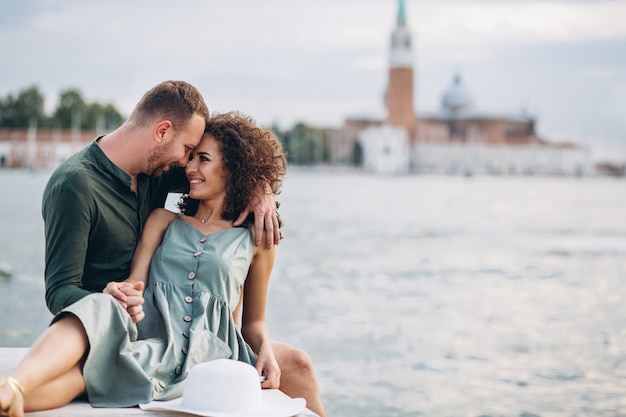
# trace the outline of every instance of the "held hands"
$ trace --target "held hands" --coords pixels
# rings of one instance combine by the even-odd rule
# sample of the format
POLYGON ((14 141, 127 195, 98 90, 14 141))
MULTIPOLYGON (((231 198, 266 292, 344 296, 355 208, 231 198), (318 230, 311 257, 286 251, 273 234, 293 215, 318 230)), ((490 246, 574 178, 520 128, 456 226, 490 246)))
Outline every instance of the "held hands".
POLYGON ((140 281, 135 283, 123 282, 109 282, 104 289, 103 293, 111 295, 126 309, 134 324, 140 321, 145 317, 142 305, 144 301, 143 295, 144 283, 140 281))
POLYGON ((251 199, 249 206, 244 210, 233 224, 234 226, 238 226, 242 224, 250 213, 254 212, 254 223, 253 234, 255 245, 260 246, 262 242, 263 231, 265 230, 266 234, 266 242, 267 248, 271 248, 274 244, 278 245, 280 240, 280 234, 278 218, 277 218, 275 197, 266 183, 258 183, 255 194, 251 199))

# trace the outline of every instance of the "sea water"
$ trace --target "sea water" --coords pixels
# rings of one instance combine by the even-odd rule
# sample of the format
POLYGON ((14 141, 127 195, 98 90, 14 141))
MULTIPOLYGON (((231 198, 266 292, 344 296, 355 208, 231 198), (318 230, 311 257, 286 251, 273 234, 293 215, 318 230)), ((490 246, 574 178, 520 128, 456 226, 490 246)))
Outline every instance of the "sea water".
MULTIPOLYGON (((269 288, 267 315, 272 337, 306 350, 313 359, 324 403, 330 416, 626 416, 626 180, 603 177, 509 177, 375 176, 355 171, 291 168, 281 193, 281 214, 285 223, 269 288)), ((43 224, 41 218, 41 194, 50 171, 0 171, 0 346, 29 346, 52 318, 45 307, 43 284, 43 224)))

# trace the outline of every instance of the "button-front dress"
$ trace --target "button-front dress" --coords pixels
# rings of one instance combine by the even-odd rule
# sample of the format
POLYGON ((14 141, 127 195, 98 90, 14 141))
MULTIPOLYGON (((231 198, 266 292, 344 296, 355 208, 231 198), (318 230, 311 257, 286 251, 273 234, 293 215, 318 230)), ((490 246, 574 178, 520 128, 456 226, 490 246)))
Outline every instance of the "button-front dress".
POLYGON ((183 381, 190 368, 198 363, 220 358, 229 358, 255 364, 256 358, 251 348, 244 340, 233 319, 232 310, 237 306, 253 255, 254 247, 250 230, 246 228, 233 228, 206 235, 177 217, 167 227, 162 243, 152 258, 144 305, 145 318, 135 326, 127 313, 113 297, 99 293, 89 295, 63 310, 55 319, 69 313, 76 315, 83 324, 90 342, 90 349, 84 365, 83 373, 89 402, 95 407, 127 407, 155 400, 168 400, 182 395, 183 381))

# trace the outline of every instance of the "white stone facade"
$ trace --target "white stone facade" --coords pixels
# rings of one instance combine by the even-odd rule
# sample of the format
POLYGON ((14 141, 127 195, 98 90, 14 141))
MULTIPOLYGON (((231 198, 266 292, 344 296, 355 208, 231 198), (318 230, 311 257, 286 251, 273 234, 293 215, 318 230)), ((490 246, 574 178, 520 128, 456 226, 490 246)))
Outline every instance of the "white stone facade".
POLYGON ((438 173, 467 175, 484 174, 529 175, 592 175, 594 170, 590 151, 583 147, 565 147, 554 145, 517 145, 505 144, 499 145, 475 143, 418 143, 411 150, 411 161, 412 169, 420 173, 438 173))
POLYGON ((369 172, 389 174, 400 173, 405 173, 409 171, 410 161, 409 139, 407 131, 404 129, 385 125, 378 127, 373 127, 363 130, 359 135, 358 139, 363 151, 363 165, 365 170, 369 172))

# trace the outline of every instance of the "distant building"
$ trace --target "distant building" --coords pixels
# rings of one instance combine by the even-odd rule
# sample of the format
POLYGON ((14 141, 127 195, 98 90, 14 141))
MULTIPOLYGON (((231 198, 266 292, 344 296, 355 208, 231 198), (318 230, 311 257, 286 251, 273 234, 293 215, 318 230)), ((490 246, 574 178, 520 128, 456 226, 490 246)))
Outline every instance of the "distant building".
POLYGON ((374 172, 391 174, 408 172, 410 164, 410 154, 408 132, 406 129, 389 125, 384 125, 379 127, 372 127, 365 130, 360 134, 359 139, 362 145, 363 157, 363 165, 366 170, 374 172))
POLYGON ((44 168, 56 166, 73 154, 84 147, 96 137, 96 133, 76 130, 57 130, 45 129, 39 130, 33 128, 29 129, 0 129, 0 167, 15 168, 27 167, 32 168, 44 168))
POLYGON ((331 158, 336 161, 346 160, 349 151, 359 147, 363 153, 362 159, 366 170, 377 172, 438 172, 470 175, 479 173, 498 174, 584 175, 593 172, 590 150, 574 143, 553 143, 536 136, 534 118, 525 112, 515 115, 495 114, 480 112, 474 108, 472 97, 465 89, 459 74, 454 77, 452 85, 442 96, 442 108, 440 112, 418 116, 414 108, 414 83, 412 35, 407 25, 404 0, 399 0, 395 27, 391 34, 388 82, 385 96, 386 120, 355 117, 346 119, 333 148, 338 154, 331 158), (397 129, 404 130, 404 135, 399 134, 397 129))

